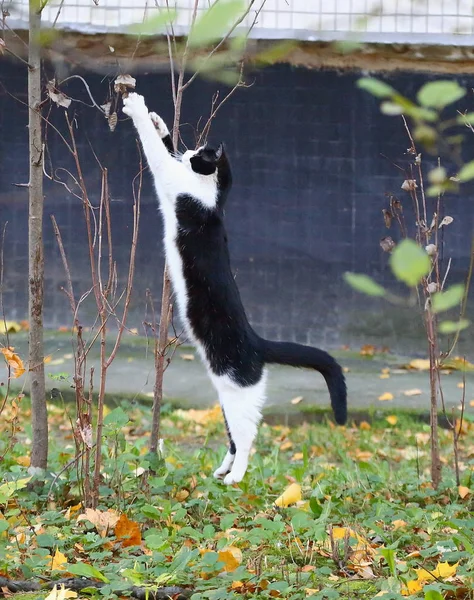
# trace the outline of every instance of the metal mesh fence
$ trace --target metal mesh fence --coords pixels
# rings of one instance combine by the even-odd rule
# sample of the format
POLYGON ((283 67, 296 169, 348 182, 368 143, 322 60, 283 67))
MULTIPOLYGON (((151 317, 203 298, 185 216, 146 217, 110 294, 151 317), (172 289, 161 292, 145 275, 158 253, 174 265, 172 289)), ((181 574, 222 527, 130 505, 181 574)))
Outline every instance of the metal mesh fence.
MULTIPOLYGON (((411 42, 432 42, 451 44, 472 44, 470 37, 474 32, 474 0, 266 0, 257 18, 251 36, 258 38, 291 38, 311 40, 335 40, 355 36, 362 41, 411 42)), ((109 31, 125 31, 130 25, 140 23, 146 18, 154 15, 166 4, 166 0, 51 0, 44 9, 43 17, 45 22, 86 32, 109 31)), ((169 4, 177 9, 176 29, 181 34, 188 30, 195 0, 170 0, 169 4)), ((29 0, 12 0, 9 10, 14 21, 25 26, 29 0)), ((262 0, 247 1, 253 5, 242 26, 251 24, 262 5, 262 0)), ((198 11, 204 11, 211 4, 211 0, 200 0, 198 11)), ((2 4, 8 6, 9 2, 4 0, 2 4)))

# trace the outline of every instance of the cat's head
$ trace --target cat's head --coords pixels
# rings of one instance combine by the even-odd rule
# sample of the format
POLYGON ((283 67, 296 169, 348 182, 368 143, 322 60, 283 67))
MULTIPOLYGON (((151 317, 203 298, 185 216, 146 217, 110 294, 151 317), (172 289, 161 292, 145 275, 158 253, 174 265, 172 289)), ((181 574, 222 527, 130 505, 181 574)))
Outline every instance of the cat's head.
POLYGON ((215 173, 219 165, 219 163, 222 158, 224 149, 222 143, 215 149, 208 144, 207 144, 193 151, 187 150, 182 157, 182 162, 187 165, 196 173, 203 175, 211 175, 215 173))

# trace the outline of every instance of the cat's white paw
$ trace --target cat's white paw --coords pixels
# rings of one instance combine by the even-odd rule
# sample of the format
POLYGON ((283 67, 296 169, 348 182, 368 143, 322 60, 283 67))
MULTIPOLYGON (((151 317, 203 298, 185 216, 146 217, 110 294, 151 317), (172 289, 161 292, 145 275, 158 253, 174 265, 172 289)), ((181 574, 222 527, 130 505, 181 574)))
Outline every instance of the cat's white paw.
POLYGON ((232 485, 232 484, 241 482, 245 474, 245 471, 244 473, 240 473, 234 470, 230 472, 224 477, 223 482, 226 485, 232 485))
POLYGON ((214 471, 213 476, 216 479, 221 479, 228 473, 228 469, 225 470, 220 467, 214 471))
POLYGON ((123 99, 123 112, 130 117, 135 118, 144 115, 148 115, 148 113, 145 102, 144 97, 138 94, 133 92, 123 99))
POLYGON ((235 454, 231 454, 228 450, 219 468, 214 471, 214 477, 218 479, 222 479, 231 469, 233 465, 235 458, 235 454))
POLYGON ((162 139, 168 135, 169 135, 169 131, 168 128, 163 120, 158 114, 154 112, 149 112, 149 116, 155 127, 155 128, 162 139))

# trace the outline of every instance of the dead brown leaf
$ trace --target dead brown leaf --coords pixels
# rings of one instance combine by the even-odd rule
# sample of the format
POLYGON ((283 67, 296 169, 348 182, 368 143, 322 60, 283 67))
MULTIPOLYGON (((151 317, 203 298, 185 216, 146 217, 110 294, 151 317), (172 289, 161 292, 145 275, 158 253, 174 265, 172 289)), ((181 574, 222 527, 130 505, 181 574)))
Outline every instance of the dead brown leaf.
POLYGON ((140 526, 137 522, 129 520, 125 514, 122 514, 115 525, 115 533, 116 539, 120 542, 123 547, 140 546, 142 541, 140 526))

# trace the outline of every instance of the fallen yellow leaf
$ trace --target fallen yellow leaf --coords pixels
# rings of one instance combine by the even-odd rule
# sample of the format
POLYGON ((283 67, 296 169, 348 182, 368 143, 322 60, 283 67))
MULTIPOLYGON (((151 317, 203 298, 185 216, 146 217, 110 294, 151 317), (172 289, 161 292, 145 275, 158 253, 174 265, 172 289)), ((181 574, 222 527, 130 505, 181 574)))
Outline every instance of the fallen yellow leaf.
POLYGON ((232 582, 231 587, 232 590, 238 589, 243 587, 244 585, 244 583, 243 582, 239 580, 236 580, 232 582))
POLYGON ((303 396, 298 396, 294 398, 290 401, 292 403, 290 404, 296 405, 300 403, 303 399, 303 396))
POLYGON ((284 451, 292 448, 293 447, 293 443, 290 441, 288 440, 284 442, 280 445, 280 450, 284 451))
POLYGON ((407 596, 411 596, 409 595, 415 594, 421 591, 423 587, 423 584, 417 579, 415 580, 407 581, 406 588, 402 588, 402 595, 407 596))
POLYGON ((279 507, 284 508, 288 507, 289 505, 294 504, 302 499, 301 487, 299 484, 293 483, 286 489, 280 497, 276 499, 274 504, 279 507))
POLYGON ((404 395, 409 397, 421 395, 422 394, 422 390, 417 388, 412 388, 414 389, 405 390, 403 393, 404 395))
POLYGON ((67 559, 66 556, 57 549, 56 549, 55 553, 53 557, 51 566, 51 570, 65 570, 65 564, 67 563, 67 559))
POLYGON ((456 574, 456 572, 459 562, 456 563, 450 566, 448 562, 443 563, 439 562, 433 572, 434 578, 447 578, 451 577, 456 574))
POLYGON ((302 460, 304 456, 302 452, 297 452, 292 456, 291 460, 294 461, 302 460))
POLYGON ((367 431, 371 429, 371 425, 366 421, 361 421, 361 422, 359 425, 359 429, 367 431))
POLYGON ((5 347, 0 349, 0 352, 4 355, 5 359, 11 370, 11 374, 13 378, 19 378, 25 371, 23 363, 20 357, 15 353, 13 347, 7 348, 5 347))
POLYGON ((463 499, 471 493, 471 491, 468 487, 460 485, 458 488, 458 492, 461 499, 463 499))
POLYGON ((21 456, 16 458, 16 462, 20 465, 25 467, 29 467, 30 465, 30 457, 26 456, 21 456))
POLYGON ((213 407, 208 409, 200 409, 178 410, 174 414, 186 420, 201 425, 208 425, 219 422, 222 418, 222 414, 221 409, 219 404, 217 404, 213 407))
POLYGON ((0 334, 12 333, 16 333, 20 331, 21 331, 22 327, 21 326, 18 322, 14 321, 5 321, 2 319, 4 318, 0 319, 0 334))
POLYGON ((398 421, 398 420, 397 416, 393 415, 390 415, 386 417, 386 421, 391 425, 394 426, 398 421))
POLYGON ((388 392, 386 392, 384 393, 378 397, 378 400, 381 401, 388 401, 393 400, 394 397, 392 393, 388 392))
POLYGON ((430 366, 430 362, 429 359, 415 359, 411 361, 410 361, 409 365, 408 365, 411 369, 424 371, 425 370, 429 370, 430 366))
POLYGON ((438 561, 438 563, 434 570, 424 568, 414 569, 417 574, 417 580, 421 583, 425 583, 432 580, 437 579, 443 579, 451 577, 456 574, 456 572, 459 562, 451 565, 447 562, 442 563, 438 561))
POLYGON ((236 570, 241 563, 243 558, 241 550, 235 546, 229 546, 218 552, 219 561, 224 563, 224 570, 227 572, 231 572, 236 570))
POLYGON ((464 389, 465 385, 464 382, 459 382, 458 381, 457 386, 459 389, 464 389))
POLYGON ((399 519, 393 521, 393 529, 394 531, 401 528, 405 527, 407 524, 407 522, 403 520, 399 519))
POLYGON ((65 359, 63 358, 59 358, 49 361, 49 365, 51 366, 55 366, 63 364, 65 361, 65 359))
POLYGON ((390 378, 390 375, 387 373, 383 373, 378 377, 381 379, 386 379, 390 378))
POLYGON ((355 452, 354 457, 358 460, 366 462, 367 461, 371 459, 373 455, 373 453, 369 451, 363 451, 359 449, 358 448, 355 452))
POLYGON ((175 499, 179 502, 183 502, 189 495, 189 491, 185 489, 181 489, 183 490, 179 490, 175 495, 175 499))
POLYGON ((59 588, 55 584, 50 593, 46 596, 45 600, 65 600, 69 598, 77 598, 77 594, 76 592, 66 588, 64 584, 61 584, 59 588))

